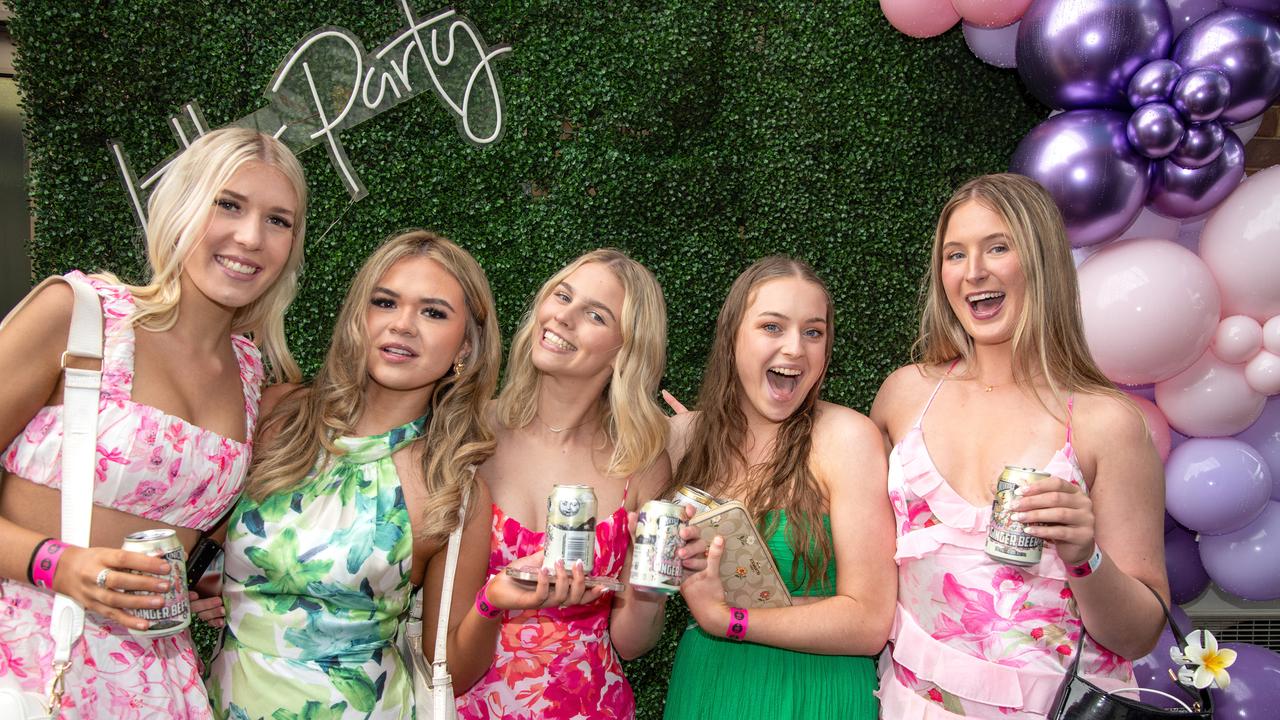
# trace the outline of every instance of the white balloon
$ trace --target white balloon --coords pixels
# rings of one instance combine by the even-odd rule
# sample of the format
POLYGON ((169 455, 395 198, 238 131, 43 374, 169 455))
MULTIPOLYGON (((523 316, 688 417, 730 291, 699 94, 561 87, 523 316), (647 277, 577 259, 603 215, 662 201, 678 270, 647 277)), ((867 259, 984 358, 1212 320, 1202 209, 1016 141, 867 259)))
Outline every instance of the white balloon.
POLYGON ((1236 315, 1224 319, 1219 322, 1212 345, 1213 353, 1223 361, 1234 364, 1242 363, 1253 357, 1263 346, 1263 333, 1262 326, 1248 316, 1236 315))

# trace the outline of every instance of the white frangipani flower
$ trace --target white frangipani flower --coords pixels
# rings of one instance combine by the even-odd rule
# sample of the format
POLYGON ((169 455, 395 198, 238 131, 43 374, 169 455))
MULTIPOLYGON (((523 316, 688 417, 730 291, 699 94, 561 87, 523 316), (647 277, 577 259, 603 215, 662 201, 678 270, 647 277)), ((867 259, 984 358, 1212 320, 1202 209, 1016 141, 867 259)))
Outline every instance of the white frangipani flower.
POLYGON ((1185 637, 1186 645, 1180 652, 1176 646, 1170 649, 1170 656, 1173 661, 1184 666, 1178 670, 1178 680, 1183 684, 1193 686, 1198 689, 1203 689, 1212 685, 1220 689, 1226 689, 1231 681, 1226 669, 1235 662, 1237 654, 1234 650, 1218 647, 1216 639, 1210 631, 1196 630, 1185 637))

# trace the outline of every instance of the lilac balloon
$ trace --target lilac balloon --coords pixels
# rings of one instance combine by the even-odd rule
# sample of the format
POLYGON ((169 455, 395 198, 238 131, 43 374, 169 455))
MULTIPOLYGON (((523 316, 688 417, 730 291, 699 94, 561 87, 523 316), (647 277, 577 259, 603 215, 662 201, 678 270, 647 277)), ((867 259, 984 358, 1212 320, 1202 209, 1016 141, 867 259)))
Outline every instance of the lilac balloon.
POLYGON ((1260 128, 1264 116, 1260 115, 1253 119, 1245 122, 1233 125, 1228 129, 1235 134, 1240 139, 1241 143, 1247 145, 1260 128))
POLYGON ((973 54, 985 63, 1002 68, 1010 69, 1016 67, 1016 51, 1017 35, 1020 21, 1005 27, 986 28, 964 21, 962 25, 962 32, 967 45, 973 54))
POLYGON ((1189 71, 1180 78, 1173 91, 1172 104, 1190 122, 1204 122, 1216 119, 1225 108, 1230 96, 1230 84, 1226 76, 1213 68, 1197 68, 1189 71))
POLYGON ((1187 28, 1203 17, 1221 8, 1222 6, 1221 0, 1166 0, 1170 10, 1173 34, 1176 38, 1187 28))
POLYGON ((1174 61, 1161 58, 1150 62, 1144 65, 1133 75, 1128 84, 1126 96, 1131 107, 1137 108, 1151 102, 1166 102, 1171 98, 1173 90, 1183 71, 1174 61))
POLYGON ((1165 534, 1165 560, 1172 601, 1179 604, 1191 601, 1201 594, 1211 581, 1200 559, 1195 534, 1182 528, 1176 528, 1165 534))
POLYGON ((1267 400, 1261 416, 1251 425, 1234 437, 1248 444, 1258 452, 1271 471, 1273 480, 1271 498, 1280 501, 1280 396, 1274 396, 1267 400))
POLYGON ((1030 131, 1016 148, 1010 165, 1011 171, 1034 178, 1050 192, 1063 216, 1072 247, 1081 247, 1111 240, 1125 230, 1141 211, 1149 187, 1148 172, 1150 163, 1131 148, 1126 137, 1126 113, 1106 110, 1073 110, 1053 116, 1030 131))
POLYGON ((1239 185, 1244 176, 1244 148, 1234 135, 1228 134, 1220 154, 1210 164, 1200 168, 1189 169, 1178 166, 1171 158, 1157 162, 1153 168, 1147 205, 1153 210, 1168 217, 1189 218, 1202 214, 1214 208, 1239 185))
POLYGON ((1152 159, 1159 159, 1168 156, 1182 141, 1185 128, 1178 111, 1171 105, 1161 102, 1152 102, 1140 107, 1130 116, 1126 128, 1126 136, 1133 147, 1141 154, 1152 159))
POLYGON ((1193 252, 1198 252, 1200 235, 1205 222, 1203 219, 1199 220, 1188 219, 1183 221, 1178 231, 1175 241, 1193 252))
POLYGON ((1224 590, 1245 599, 1261 601, 1280 598, 1280 502, 1272 501, 1265 504, 1262 514, 1253 522, 1239 530, 1221 535, 1202 535, 1199 543, 1201 559, 1207 572, 1216 584, 1224 590))
MULTIPOLYGON (((1150 654, 1133 662, 1133 668, 1136 684, 1140 687, 1161 691, 1184 699, 1185 693, 1176 687, 1167 670, 1172 670, 1176 673, 1177 668, 1170 656, 1170 647, 1185 647, 1185 634, 1192 631, 1193 625, 1186 612, 1176 605, 1170 606, 1170 613, 1184 635, 1183 639, 1176 637, 1166 623, 1155 646, 1150 654)), ((1179 707, 1173 701, 1158 696, 1143 694, 1143 701, 1160 707, 1172 708, 1179 707)))
POLYGON ((1176 43, 1170 58, 1185 68, 1211 67, 1222 72, 1230 82, 1230 101, 1220 117, 1226 123, 1240 123, 1262 113, 1280 93, 1280 22, 1249 11, 1223 9, 1204 18, 1186 30, 1176 43))
POLYGON ((1169 157, 1173 162, 1184 168, 1189 169, 1204 167, 1217 158, 1223 149, 1226 133, 1218 122, 1206 122, 1189 126, 1169 157))
POLYGON ((1017 41, 1017 68, 1024 85, 1042 103, 1057 108, 1109 107, 1124 108, 1127 104, 1126 91, 1131 77, 1147 62, 1167 56, 1172 40, 1170 13, 1164 0, 1034 0, 1022 18, 1017 41))
POLYGON ((1231 681, 1226 690, 1213 690, 1215 708, 1213 715, 1214 720, 1274 720, 1280 705, 1280 655, 1264 647, 1246 643, 1222 643, 1220 647, 1234 650, 1237 654, 1236 662, 1228 669, 1231 681))
POLYGON ((1241 529, 1259 517, 1270 497, 1272 486, 1270 471, 1257 451, 1244 442, 1225 438, 1198 438, 1187 441, 1171 452, 1166 465, 1166 508, 1177 522, 1190 530, 1206 534, 1217 535, 1241 529))

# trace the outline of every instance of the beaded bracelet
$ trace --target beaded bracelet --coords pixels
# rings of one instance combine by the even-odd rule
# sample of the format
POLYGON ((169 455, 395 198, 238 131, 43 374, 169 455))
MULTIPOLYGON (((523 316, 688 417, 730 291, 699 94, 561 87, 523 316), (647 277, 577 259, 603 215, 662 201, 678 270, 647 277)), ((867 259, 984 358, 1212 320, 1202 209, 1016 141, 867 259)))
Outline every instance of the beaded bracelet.
POLYGON ((476 595, 475 602, 475 607, 478 613, 483 617, 490 619, 498 617, 503 611, 492 604, 487 597, 487 581, 479 590, 476 595))
POLYGON ((730 621, 725 636, 729 639, 739 642, 744 641, 749 624, 749 615, 747 609, 732 607, 730 609, 730 621))
POLYGON ((52 589, 54 577, 57 569, 58 563, 66 546, 58 540, 50 538, 43 541, 37 547, 32 559, 31 576, 32 583, 37 587, 48 589, 52 589))
POLYGON ((1103 556, 1099 547, 1095 544, 1093 551, 1088 560, 1077 565, 1069 566, 1067 569, 1068 574, 1075 578, 1082 578, 1090 575, 1097 570, 1101 564, 1103 556))

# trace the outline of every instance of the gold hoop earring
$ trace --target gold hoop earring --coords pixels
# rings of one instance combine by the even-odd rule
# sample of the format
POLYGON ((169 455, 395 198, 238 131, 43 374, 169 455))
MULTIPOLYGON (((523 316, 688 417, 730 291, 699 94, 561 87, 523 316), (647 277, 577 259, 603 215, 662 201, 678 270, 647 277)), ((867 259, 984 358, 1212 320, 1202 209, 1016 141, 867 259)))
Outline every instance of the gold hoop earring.
POLYGON ((453 368, 455 376, 460 376, 464 371, 466 366, 461 358, 454 363, 453 368))

